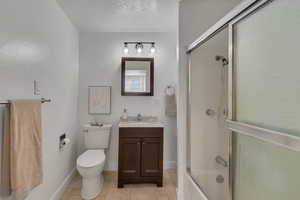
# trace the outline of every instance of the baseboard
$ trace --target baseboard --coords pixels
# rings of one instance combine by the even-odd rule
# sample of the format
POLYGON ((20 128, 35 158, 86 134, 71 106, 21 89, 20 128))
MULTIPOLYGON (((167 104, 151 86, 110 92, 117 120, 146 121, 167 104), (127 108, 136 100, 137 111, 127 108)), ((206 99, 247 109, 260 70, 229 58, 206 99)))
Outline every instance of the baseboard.
POLYGON ((179 190, 177 186, 176 190, 177 200, 181 200, 185 199, 183 198, 183 194, 182 190, 179 190))
MULTIPOLYGON (((208 199, 204 193, 191 177, 190 175, 186 173, 185 175, 186 179, 185 185, 186 184, 188 184, 188 186, 185 186, 184 193, 188 193, 188 194, 192 195, 193 199, 204 200, 208 200, 208 199)), ((185 196, 183 193, 184 197, 182 198, 185 198, 185 196)))
POLYGON ((76 168, 74 168, 68 175, 62 183, 54 193, 51 197, 50 200, 60 200, 64 192, 69 184, 72 180, 76 173, 76 168))
POLYGON ((177 168, 177 162, 175 161, 164 161, 164 169, 170 169, 177 168))

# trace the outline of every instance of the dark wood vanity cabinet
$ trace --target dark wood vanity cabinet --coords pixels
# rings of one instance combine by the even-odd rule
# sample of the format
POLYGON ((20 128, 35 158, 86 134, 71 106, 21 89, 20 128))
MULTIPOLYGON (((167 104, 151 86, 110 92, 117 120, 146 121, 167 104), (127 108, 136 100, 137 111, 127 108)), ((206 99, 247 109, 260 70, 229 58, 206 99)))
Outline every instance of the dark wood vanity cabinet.
POLYGON ((154 183, 161 187, 163 183, 163 128, 149 128, 119 128, 119 152, 118 175, 118 187, 121 188, 124 184, 143 183, 154 183))

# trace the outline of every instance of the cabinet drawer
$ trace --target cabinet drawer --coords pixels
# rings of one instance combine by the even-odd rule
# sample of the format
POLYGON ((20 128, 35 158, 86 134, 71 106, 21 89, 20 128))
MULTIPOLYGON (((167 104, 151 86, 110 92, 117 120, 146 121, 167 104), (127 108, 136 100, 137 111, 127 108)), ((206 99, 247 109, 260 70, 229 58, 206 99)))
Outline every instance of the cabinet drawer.
POLYGON ((129 138, 127 137, 140 138, 146 138, 144 137, 150 138, 155 137, 153 138, 158 138, 163 136, 163 128, 120 128, 119 131, 119 135, 121 138, 124 137, 129 138))

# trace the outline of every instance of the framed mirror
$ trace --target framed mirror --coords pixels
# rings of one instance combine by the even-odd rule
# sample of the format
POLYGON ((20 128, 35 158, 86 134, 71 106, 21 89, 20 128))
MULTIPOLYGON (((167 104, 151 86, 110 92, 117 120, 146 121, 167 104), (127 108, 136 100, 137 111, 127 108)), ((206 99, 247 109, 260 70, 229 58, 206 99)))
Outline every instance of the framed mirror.
POLYGON ((124 96, 153 96, 154 94, 154 58, 144 58, 128 57, 124 57, 122 58, 121 81, 121 95, 124 96))

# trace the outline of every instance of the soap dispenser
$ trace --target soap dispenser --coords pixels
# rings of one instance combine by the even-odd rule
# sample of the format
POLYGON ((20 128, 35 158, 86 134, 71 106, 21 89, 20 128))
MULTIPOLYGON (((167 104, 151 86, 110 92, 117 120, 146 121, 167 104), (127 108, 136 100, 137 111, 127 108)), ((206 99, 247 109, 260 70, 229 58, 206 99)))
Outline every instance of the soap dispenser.
POLYGON ((124 108, 123 113, 121 117, 122 120, 127 120, 128 116, 127 110, 128 109, 124 108))

